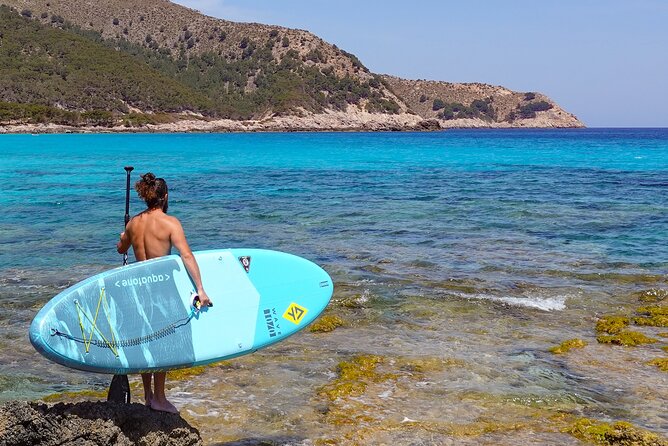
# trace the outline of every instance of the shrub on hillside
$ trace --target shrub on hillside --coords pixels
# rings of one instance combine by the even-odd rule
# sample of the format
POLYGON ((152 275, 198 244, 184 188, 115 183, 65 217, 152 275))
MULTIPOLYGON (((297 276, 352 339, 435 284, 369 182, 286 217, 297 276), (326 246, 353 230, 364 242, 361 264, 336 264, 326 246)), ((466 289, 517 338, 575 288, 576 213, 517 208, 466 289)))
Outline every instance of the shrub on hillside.
POLYGON ((494 110, 491 106, 491 99, 483 100, 474 100, 470 106, 455 102, 443 104, 442 111, 437 116, 439 119, 448 120, 470 118, 477 118, 487 120, 487 121, 495 119, 495 114, 494 110))
POLYGON ((401 108, 395 101, 382 98, 371 98, 368 102, 366 106, 366 110, 370 112, 375 112, 397 114, 401 112, 401 108))
POLYGON ((244 49, 242 53, 242 59, 247 59, 251 57, 255 51, 256 50, 256 46, 253 42, 249 42, 244 49))
POLYGON ((358 57, 351 53, 341 50, 342 54, 350 59, 354 68, 361 69, 366 72, 368 71, 366 68, 359 59, 358 57))
POLYGON ((322 52, 318 49, 313 49, 313 50, 306 54, 305 58, 316 63, 322 63, 326 62, 326 59, 322 52))
POLYGON ((432 108, 433 111, 437 111, 443 109, 446 105, 443 100, 440 99, 436 99, 433 101, 432 108))
POLYGON ((517 115, 523 119, 535 118, 537 112, 549 110, 553 108, 553 105, 545 101, 539 101, 535 102, 531 102, 527 104, 518 107, 517 115))
POLYGON ((486 100, 477 99, 472 102, 470 107, 474 110, 479 114, 486 116, 493 119, 495 116, 495 112, 491 104, 491 99, 487 98, 486 100))

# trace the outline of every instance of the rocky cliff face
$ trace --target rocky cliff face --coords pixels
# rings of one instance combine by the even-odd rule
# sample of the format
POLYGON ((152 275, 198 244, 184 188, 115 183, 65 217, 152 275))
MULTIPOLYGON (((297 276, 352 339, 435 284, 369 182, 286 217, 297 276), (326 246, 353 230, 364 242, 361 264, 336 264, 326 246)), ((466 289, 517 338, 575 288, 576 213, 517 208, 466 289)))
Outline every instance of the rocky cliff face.
POLYGON ((86 402, 49 405, 41 403, 10 402, 0 407, 0 446, 37 445, 43 446, 70 444, 84 446, 131 445, 159 446, 180 446, 201 445, 202 441, 198 431, 177 415, 153 411, 140 404, 126 405, 102 402, 86 402))
POLYGON ((555 128, 573 128, 584 127, 583 123, 574 115, 565 111, 555 102, 543 94, 531 92, 524 93, 512 91, 504 87, 478 83, 456 83, 420 80, 408 80, 386 75, 384 79, 397 95, 403 99, 408 107, 424 119, 438 119, 442 128, 461 127, 491 127, 495 128, 514 127, 555 128))

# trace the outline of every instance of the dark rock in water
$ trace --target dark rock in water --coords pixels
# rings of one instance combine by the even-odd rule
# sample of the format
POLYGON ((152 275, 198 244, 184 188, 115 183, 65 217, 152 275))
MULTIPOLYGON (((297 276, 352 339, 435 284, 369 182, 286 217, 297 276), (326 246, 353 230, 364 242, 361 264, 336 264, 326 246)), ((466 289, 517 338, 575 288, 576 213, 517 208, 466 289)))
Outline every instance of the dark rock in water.
POLYGON ((442 129, 441 128, 439 121, 435 119, 427 119, 419 122, 416 126, 416 130, 433 131, 442 129))
POLYGON ((199 432, 178 415, 153 411, 140 404, 121 404, 105 402, 84 402, 68 404, 62 403, 51 405, 43 403, 12 401, 0 407, 0 446, 21 445, 51 445, 74 444, 79 446, 108 445, 143 445, 147 446, 190 445, 201 445, 202 441, 199 432))

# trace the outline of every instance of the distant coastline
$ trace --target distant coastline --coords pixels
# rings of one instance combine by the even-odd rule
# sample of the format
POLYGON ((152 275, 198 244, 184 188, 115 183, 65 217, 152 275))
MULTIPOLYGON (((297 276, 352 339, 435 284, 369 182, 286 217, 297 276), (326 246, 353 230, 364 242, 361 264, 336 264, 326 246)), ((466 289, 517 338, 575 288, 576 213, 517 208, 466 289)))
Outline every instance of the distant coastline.
POLYGON ((435 119, 424 119, 417 115, 408 113, 397 115, 366 113, 328 112, 306 116, 277 116, 255 120, 212 119, 183 117, 173 122, 135 126, 125 126, 121 124, 113 126, 98 126, 88 125, 78 126, 49 123, 13 123, 0 125, 0 134, 91 133, 172 133, 195 132, 243 133, 266 132, 379 131, 436 131, 459 128, 472 129, 548 128, 583 128, 583 125, 555 125, 545 120, 526 120, 513 124, 505 122, 488 122, 478 119, 462 119, 454 121, 442 121, 435 119))

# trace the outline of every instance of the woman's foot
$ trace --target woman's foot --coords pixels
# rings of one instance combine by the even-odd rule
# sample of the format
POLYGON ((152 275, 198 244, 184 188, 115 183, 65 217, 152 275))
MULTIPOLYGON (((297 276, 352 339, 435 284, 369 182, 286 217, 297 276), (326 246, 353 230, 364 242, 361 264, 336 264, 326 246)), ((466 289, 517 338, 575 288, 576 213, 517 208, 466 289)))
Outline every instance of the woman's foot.
POLYGON ((177 414, 179 413, 178 409, 166 399, 160 401, 156 398, 152 398, 150 404, 150 408, 154 410, 159 411, 177 414))
POLYGON ((153 399, 153 395, 146 395, 145 393, 145 404, 147 407, 151 407, 151 404, 153 399))

